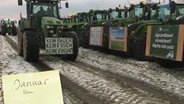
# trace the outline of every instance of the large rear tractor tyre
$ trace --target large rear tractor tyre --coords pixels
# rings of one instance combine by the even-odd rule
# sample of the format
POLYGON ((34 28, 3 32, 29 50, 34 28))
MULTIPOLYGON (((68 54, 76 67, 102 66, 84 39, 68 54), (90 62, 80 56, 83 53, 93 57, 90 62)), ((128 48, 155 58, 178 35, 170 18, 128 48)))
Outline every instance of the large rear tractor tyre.
POLYGON ((23 34, 20 30, 19 28, 18 30, 18 36, 17 34, 18 42, 18 52, 19 56, 23 56, 23 34))
POLYGON ((109 26, 104 26, 103 32, 104 31, 103 36, 103 40, 102 43, 103 41, 102 46, 102 50, 100 51, 107 52, 108 54, 109 50, 109 26))
POLYGON ((71 61, 75 61, 77 59, 78 53, 79 42, 78 41, 77 34, 75 32, 71 31, 67 32, 64 33, 68 35, 67 36, 71 37, 73 40, 73 54, 71 54, 67 55, 67 58, 66 59, 71 61))
POLYGON ((3 29, 2 31, 2 35, 5 36, 6 36, 6 30, 3 29))
POLYGON ((85 32, 83 29, 79 34, 79 46, 83 46, 84 43, 83 38, 85 36, 83 36, 85 32))
POLYGON ((12 30, 12 35, 15 36, 17 35, 17 30, 18 29, 14 28, 12 30))
POLYGON ((132 50, 133 57, 137 60, 142 61, 148 60, 148 57, 145 56, 146 40, 146 33, 144 33, 140 35, 134 40, 134 42, 132 50))
POLYGON ((23 54, 24 60, 31 62, 35 62, 39 60, 39 48, 38 41, 38 37, 35 31, 31 30, 27 30, 29 31, 24 31, 23 36, 23 54))
POLYGON ((89 42, 90 32, 89 28, 84 30, 80 33, 80 42, 82 43, 80 43, 83 48, 89 48, 89 42))

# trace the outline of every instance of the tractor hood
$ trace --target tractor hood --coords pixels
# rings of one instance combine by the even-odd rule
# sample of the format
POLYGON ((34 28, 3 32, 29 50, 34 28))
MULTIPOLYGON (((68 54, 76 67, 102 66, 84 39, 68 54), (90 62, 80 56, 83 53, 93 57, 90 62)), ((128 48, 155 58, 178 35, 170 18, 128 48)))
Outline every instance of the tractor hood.
POLYGON ((56 25, 54 26, 59 25, 63 25, 63 22, 60 20, 56 18, 52 17, 42 17, 42 19, 41 23, 42 27, 50 25, 56 25))

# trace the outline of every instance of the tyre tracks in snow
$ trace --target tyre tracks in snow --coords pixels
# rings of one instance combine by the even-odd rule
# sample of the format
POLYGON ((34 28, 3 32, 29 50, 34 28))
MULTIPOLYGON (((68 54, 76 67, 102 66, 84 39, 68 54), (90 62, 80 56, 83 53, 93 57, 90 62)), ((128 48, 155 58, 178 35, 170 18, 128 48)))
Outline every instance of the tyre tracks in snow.
MULTIPOLYGON (((61 86, 63 87, 63 91, 64 103, 67 104, 84 104, 84 102, 80 99, 77 97, 76 96, 76 95, 71 92, 66 88, 64 87, 66 86, 61 86)), ((37 71, 43 71, 54 70, 54 69, 45 64, 40 61, 37 63, 31 63, 29 62, 30 65, 37 69, 37 71)), ((12 37, 6 36, 4 37, 7 42, 11 45, 11 49, 12 47, 17 53, 18 51, 18 47, 16 42, 14 42, 16 41, 10 38, 12 37)), ((60 81, 65 82, 65 78, 61 78, 63 79, 60 81)), ((23 58, 22 61, 24 61, 23 58)), ((64 84, 63 82, 62 84, 64 84)))
MULTIPOLYGON (((179 99, 178 98, 173 96, 169 96, 169 94, 162 91, 151 86, 150 85, 140 81, 123 76, 115 74, 109 71, 103 70, 99 68, 80 61, 73 62, 69 61, 65 61, 59 60, 61 59, 57 57, 41 55, 41 61, 38 63, 32 63, 33 67, 34 66, 41 71, 46 69, 49 70, 59 69, 61 72, 61 77, 63 86, 76 96, 84 102, 81 103, 98 104, 131 104, 144 104, 148 103, 159 104, 178 104, 182 104, 183 100, 179 99)), ((10 38, 6 40, 10 42, 11 43, 13 43, 10 38)), ((16 49, 16 45, 11 45, 16 49)))
MULTIPOLYGON (((114 73, 113 72, 108 70, 104 70, 95 66, 90 65, 90 64, 79 61, 74 62, 68 61, 66 62, 77 67, 79 67, 79 68, 90 72, 103 77, 108 80, 110 80, 119 84, 120 84, 120 86, 127 88, 132 88, 130 89, 136 93, 139 93, 139 91, 142 92, 142 91, 146 91, 147 94, 155 97, 161 99, 163 99, 173 104, 182 104, 184 101, 183 99, 181 99, 176 95, 174 95, 174 94, 167 91, 162 90, 162 89, 151 85, 142 81, 138 80, 128 77, 118 74, 114 73)), ((134 99, 132 100, 137 100, 135 99, 134 99)))

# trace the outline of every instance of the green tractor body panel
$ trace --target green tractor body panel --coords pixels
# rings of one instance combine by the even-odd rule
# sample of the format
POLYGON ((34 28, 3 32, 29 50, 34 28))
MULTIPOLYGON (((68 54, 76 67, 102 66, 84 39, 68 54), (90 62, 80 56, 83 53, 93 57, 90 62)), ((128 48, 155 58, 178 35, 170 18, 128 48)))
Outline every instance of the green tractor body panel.
POLYGON ((60 20, 56 18, 52 17, 43 17, 41 22, 42 28, 43 26, 52 25, 61 25, 59 26, 63 25, 63 22, 60 20))
MULTIPOLYGON (((44 31, 47 26, 63 26, 63 22, 60 20, 56 18, 52 17, 43 17, 41 21, 41 28, 43 33, 46 34, 45 32, 47 31, 44 31)), ((45 36, 44 35, 44 37, 45 37, 45 36)))
POLYGON ((25 18, 21 19, 22 21, 21 20, 22 29, 29 28, 30 28, 29 23, 28 25, 28 20, 25 18))
POLYGON ((130 32, 132 32, 130 36, 130 38, 134 39, 133 40, 138 37, 139 37, 139 35, 143 34, 141 33, 146 33, 147 31, 147 26, 150 25, 159 25, 162 23, 158 20, 150 20, 148 21, 143 21, 139 23, 139 26, 134 30, 130 32))

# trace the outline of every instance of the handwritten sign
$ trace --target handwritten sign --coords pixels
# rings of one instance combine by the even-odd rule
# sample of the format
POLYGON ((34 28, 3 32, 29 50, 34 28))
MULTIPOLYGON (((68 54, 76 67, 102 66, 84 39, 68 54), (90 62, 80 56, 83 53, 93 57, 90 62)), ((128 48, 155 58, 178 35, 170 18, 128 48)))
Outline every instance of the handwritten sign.
POLYGON ((59 73, 59 70, 53 70, 55 71, 50 71, 35 73, 24 74, 10 75, 3 75, 2 77, 3 87, 4 103, 7 104, 63 104, 63 97, 62 93, 61 84, 59 73))

